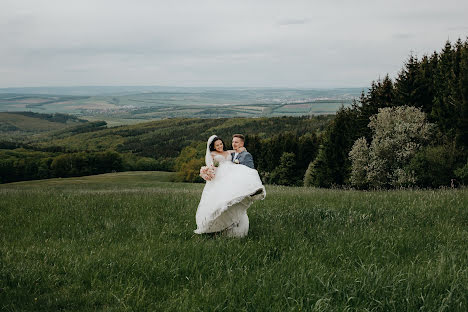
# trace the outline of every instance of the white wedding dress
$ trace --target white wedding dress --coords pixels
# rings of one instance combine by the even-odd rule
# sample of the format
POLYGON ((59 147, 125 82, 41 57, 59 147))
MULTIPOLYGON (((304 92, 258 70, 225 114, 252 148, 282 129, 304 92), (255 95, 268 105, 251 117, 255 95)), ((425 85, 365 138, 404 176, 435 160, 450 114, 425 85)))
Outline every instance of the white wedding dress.
POLYGON ((249 220, 247 214, 247 210, 254 201, 260 199, 264 199, 266 194, 265 189, 256 170, 240 164, 234 164, 231 160, 231 156, 216 155, 213 160, 220 163, 215 172, 215 178, 206 182, 196 214, 196 218, 197 228, 194 232, 198 234, 224 231, 227 236, 234 237, 243 237, 248 234, 249 224, 249 220))

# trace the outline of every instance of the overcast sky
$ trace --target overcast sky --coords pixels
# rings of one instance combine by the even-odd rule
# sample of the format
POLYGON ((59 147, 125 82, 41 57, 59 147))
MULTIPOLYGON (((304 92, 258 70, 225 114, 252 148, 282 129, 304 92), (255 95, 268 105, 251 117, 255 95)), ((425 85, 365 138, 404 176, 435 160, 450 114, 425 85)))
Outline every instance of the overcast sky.
POLYGON ((393 1, 365 0, 348 1, 340 0, 316 1, 276 0, 193 0, 187 1, 129 0, 0 0, 0 87, 103 85, 221 86, 232 87, 286 87, 299 88, 366 87, 374 80, 388 73, 394 77, 411 52, 419 56, 441 50, 446 40, 466 39, 468 35, 468 1, 456 0, 393 1))

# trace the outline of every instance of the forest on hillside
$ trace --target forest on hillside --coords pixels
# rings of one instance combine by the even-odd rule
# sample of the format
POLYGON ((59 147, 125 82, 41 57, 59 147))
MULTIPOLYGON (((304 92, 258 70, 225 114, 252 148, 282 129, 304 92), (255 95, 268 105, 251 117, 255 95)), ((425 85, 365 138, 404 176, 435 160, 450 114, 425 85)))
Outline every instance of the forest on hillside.
MULTIPOLYGON (((315 156, 320 135, 326 128, 333 116, 321 115, 317 116, 260 118, 246 118, 190 119, 176 118, 131 125, 108 128, 105 122, 89 122, 54 131, 21 141, 0 140, 0 177, 2 182, 9 182, 44 178, 77 176, 116 171, 147 170, 172 171, 177 170, 176 163, 179 163, 186 150, 191 148, 204 154, 206 138, 215 133, 229 143, 233 133, 256 134, 252 136, 247 135, 247 144, 249 149, 256 154, 256 163, 262 166, 271 166, 275 163, 266 159, 262 160, 260 154, 255 152, 255 142, 270 142, 271 149, 277 149, 276 145, 283 145, 279 148, 294 151, 299 148, 303 152, 296 152, 300 158, 301 168, 297 175, 301 181, 308 164, 315 156)), ((181 179, 188 181, 201 181, 198 179, 181 179)))

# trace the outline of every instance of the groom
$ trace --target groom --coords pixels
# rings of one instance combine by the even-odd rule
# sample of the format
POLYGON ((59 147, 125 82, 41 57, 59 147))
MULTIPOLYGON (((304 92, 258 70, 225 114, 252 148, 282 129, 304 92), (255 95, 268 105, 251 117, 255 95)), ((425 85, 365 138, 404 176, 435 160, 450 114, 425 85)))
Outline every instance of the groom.
POLYGON ((244 148, 245 137, 241 134, 234 134, 232 140, 232 146, 236 153, 232 153, 232 162, 244 165, 252 169, 254 169, 254 164, 252 155, 248 152, 246 150, 242 152, 238 152, 243 146, 244 148))

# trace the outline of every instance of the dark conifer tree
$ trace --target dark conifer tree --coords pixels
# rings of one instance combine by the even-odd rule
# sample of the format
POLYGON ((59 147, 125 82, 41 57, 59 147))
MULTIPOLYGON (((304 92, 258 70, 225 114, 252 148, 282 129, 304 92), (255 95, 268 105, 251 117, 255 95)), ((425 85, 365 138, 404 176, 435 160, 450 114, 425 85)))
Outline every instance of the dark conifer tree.
POLYGON ((408 60, 396 79, 395 86, 395 102, 394 104, 399 106, 404 105, 420 107, 421 105, 416 97, 418 81, 419 71, 419 65, 418 61, 416 57, 411 54, 408 60))
POLYGON ((350 160, 349 162, 348 154, 354 142, 358 137, 357 117, 358 113, 355 109, 342 107, 337 113, 335 118, 331 123, 328 129, 322 146, 314 163, 312 183, 316 186, 327 187, 334 185, 342 185, 346 183, 349 176, 350 160))
POLYGON ((434 74, 437 62, 437 54, 430 58, 426 56, 423 57, 419 65, 419 69, 417 73, 415 84, 415 90, 413 94, 414 100, 413 99, 414 106, 421 108, 426 114, 430 114, 432 106, 434 95, 434 74))
POLYGON ((453 126, 453 121, 454 111, 456 110, 456 106, 451 95, 453 76, 453 53, 451 44, 448 40, 439 57, 435 74, 434 85, 435 89, 434 95, 433 106, 431 112, 431 116, 438 124, 442 131, 450 136, 453 134, 452 128, 453 126))
POLYGON ((457 126, 456 136, 456 140, 457 146, 462 147, 468 153, 468 39, 460 48, 460 56, 459 77, 459 81, 458 85, 460 94, 460 111, 457 126))

